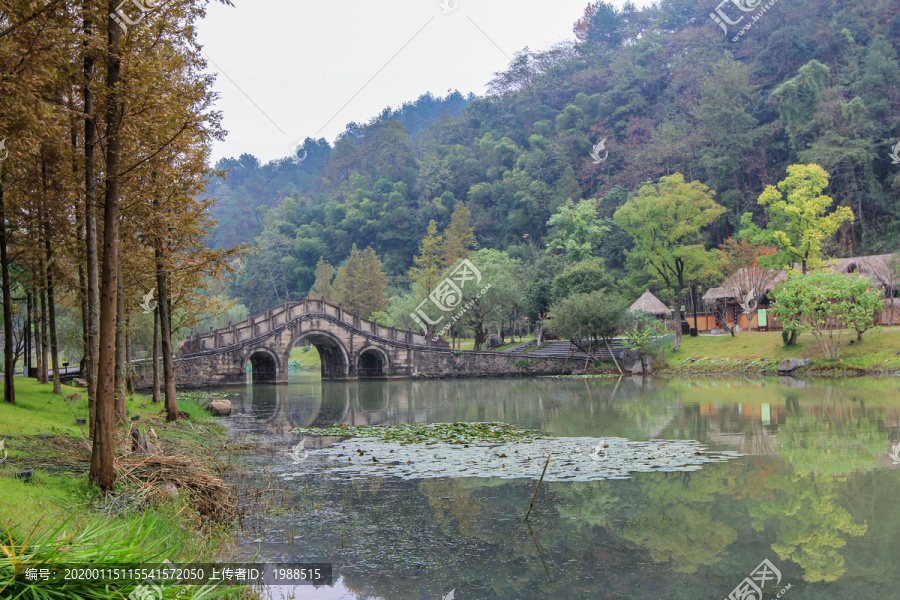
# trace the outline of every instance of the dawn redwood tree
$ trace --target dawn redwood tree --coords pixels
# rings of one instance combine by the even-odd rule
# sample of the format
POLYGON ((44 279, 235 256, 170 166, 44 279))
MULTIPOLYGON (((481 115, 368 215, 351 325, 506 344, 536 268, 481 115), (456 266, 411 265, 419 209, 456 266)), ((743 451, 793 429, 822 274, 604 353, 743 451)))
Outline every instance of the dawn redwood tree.
POLYGON ((383 271, 382 265, 371 246, 360 252, 354 244, 346 264, 339 268, 334 280, 333 290, 336 300, 348 310, 365 318, 369 318, 372 313, 386 310, 388 303, 385 292, 387 285, 387 278, 383 271))
POLYGON ((3 320, 4 328, 4 402, 15 403, 14 373, 15 369, 15 359, 13 352, 12 322, 9 263, 8 250, 8 240, 6 218, 7 209, 4 200, 4 180, 5 170, 0 163, 0 270, 2 277, 3 320))
MULTIPOLYGON (((115 344, 118 276, 119 230, 119 141, 121 111, 119 86, 121 63, 120 55, 122 31, 110 16, 107 22, 106 79, 105 83, 106 101, 105 137, 106 153, 105 191, 103 205, 103 244, 100 289, 96 415, 96 422, 91 459, 90 477, 106 493, 113 491, 115 478, 114 471, 115 417, 115 344)), ((110 0, 107 7, 111 16, 115 13, 116 3, 110 0)))
POLYGON ((409 270, 409 276, 412 282, 419 285, 422 289, 426 290, 426 294, 430 293, 439 282, 441 278, 442 264, 441 248, 443 243, 443 236, 437 233, 437 223, 432 219, 428 225, 426 235, 420 243, 419 252, 413 259, 415 266, 409 270))
POLYGON ((326 302, 333 302, 333 288, 332 284, 334 276, 334 269, 333 265, 322 257, 317 261, 314 283, 308 295, 309 299, 320 299, 326 302))
POLYGON ((457 202, 451 217, 451 223, 443 233, 443 240, 440 246, 441 250, 441 265, 444 269, 454 264, 458 261, 466 258, 471 254, 474 241, 474 235, 471 223, 471 212, 463 202, 457 202))

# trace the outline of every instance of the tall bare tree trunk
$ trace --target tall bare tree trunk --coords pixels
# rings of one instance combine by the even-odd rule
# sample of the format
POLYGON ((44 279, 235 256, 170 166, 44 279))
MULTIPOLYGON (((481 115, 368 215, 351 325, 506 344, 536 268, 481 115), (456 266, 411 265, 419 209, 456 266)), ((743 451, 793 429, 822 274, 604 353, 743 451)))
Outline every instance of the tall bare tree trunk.
POLYGON ((59 372, 58 347, 57 340, 54 288, 52 271, 53 267, 53 254, 49 237, 49 223, 45 220, 44 226, 45 232, 44 238, 47 263, 47 290, 48 312, 50 343, 50 352, 52 364, 53 376, 53 392, 57 394, 62 394, 59 372))
POLYGON ((125 394, 125 352, 126 348, 125 327, 124 284, 123 285, 121 246, 121 241, 119 247, 119 256, 117 262, 117 305, 115 343, 116 347, 115 358, 115 389, 117 422, 126 423, 125 394))
POLYGON ((44 366, 42 362, 41 333, 40 295, 39 286, 35 277, 34 306, 34 344, 35 366, 35 377, 38 382, 41 382, 41 371, 44 366))
POLYGON ((130 321, 130 316, 127 316, 125 322, 125 376, 126 390, 129 395, 134 395, 134 385, 132 369, 132 339, 130 321))
POLYGON ((6 223, 6 208, 4 200, 3 176, 6 169, 0 169, 0 271, 2 275, 0 279, 0 287, 2 287, 4 338, 4 402, 15 404, 15 363, 12 321, 12 305, 10 289, 9 260, 7 250, 8 241, 6 223))
POLYGON ((33 344, 32 337, 33 313, 32 292, 28 291, 26 294, 26 310, 27 310, 25 334, 25 376, 30 377, 32 358, 33 344))
POLYGON ((49 383, 48 372, 49 368, 49 350, 47 324, 47 309, 46 286, 46 271, 43 259, 39 259, 40 295, 40 317, 41 327, 40 338, 41 360, 41 371, 39 379, 40 383, 49 383))
POLYGON ((87 275, 87 326, 86 331, 87 343, 85 375, 87 386, 91 440, 94 434, 96 403, 96 386, 98 355, 99 278, 98 273, 96 210, 97 195, 95 169, 96 128, 94 114, 93 95, 90 87, 95 59, 90 52, 88 39, 92 35, 91 0, 84 0, 83 5, 84 18, 83 27, 84 38, 83 45, 83 66, 84 78, 82 92, 85 117, 84 126, 85 226, 85 240, 87 275))
MULTIPOLYGON (((78 287, 81 312, 82 338, 82 358, 80 362, 80 368, 83 374, 87 373, 88 358, 90 351, 88 332, 89 324, 86 275, 84 262, 79 256, 77 270, 78 276, 78 287)), ((79 173, 77 140, 78 141, 75 111, 70 98, 69 106, 71 111, 70 124, 70 139, 72 150, 72 159, 73 181, 77 181, 79 173)), ((75 214, 75 223, 76 245, 79 249, 84 249, 84 213, 76 209, 75 214)), ((89 406, 89 420, 93 420, 89 406)))
POLYGON ((153 403, 158 403, 160 399, 159 361, 159 329, 160 325, 159 310, 158 304, 154 311, 154 326, 152 350, 152 370, 153 376, 152 399, 153 403))
POLYGON ((169 298, 167 284, 167 278, 163 263, 161 250, 157 247, 155 252, 157 273, 158 301, 160 320, 161 346, 162 346, 165 406, 167 414, 167 421, 174 421, 178 419, 178 414, 173 355, 171 340, 171 327, 169 298))
POLYGON ((675 314, 675 337, 673 349, 673 352, 677 352, 680 348, 682 334, 681 329, 681 307, 684 301, 682 288, 679 287, 676 299, 676 305, 674 310, 675 314))
MULTIPOLYGON (((118 137, 120 116, 120 93, 118 89, 121 67, 119 55, 121 32, 118 25, 110 16, 107 20, 107 74, 105 86, 107 91, 106 140, 106 180, 104 204, 104 235, 99 327, 99 348, 97 376, 96 422, 91 461, 90 478, 99 485, 104 492, 113 492, 115 480, 114 466, 115 418, 115 343, 119 232, 119 186, 118 177, 120 141, 118 137)), ((106 13, 111 15, 115 13, 116 7, 115 0, 109 0, 106 13)))

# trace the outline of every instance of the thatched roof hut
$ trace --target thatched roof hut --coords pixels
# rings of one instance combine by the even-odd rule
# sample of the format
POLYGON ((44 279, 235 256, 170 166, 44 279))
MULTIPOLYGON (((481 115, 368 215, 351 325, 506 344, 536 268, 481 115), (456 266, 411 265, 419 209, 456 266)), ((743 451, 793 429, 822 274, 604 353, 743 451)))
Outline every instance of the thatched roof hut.
POLYGON ((733 294, 724 287, 715 287, 710 289, 702 296, 702 300, 710 304, 714 303, 724 298, 729 299, 733 297, 733 294))
POLYGON ((869 279, 875 284, 884 288, 897 286, 897 281, 891 264, 894 254, 873 255, 835 259, 825 265, 835 271, 847 273, 860 273, 869 279))
POLYGON ((648 289, 639 299, 632 304, 629 310, 631 312, 645 312, 657 316, 672 316, 672 310, 668 307, 652 293, 648 289))
POLYGON ((745 293, 753 290, 757 296, 761 297, 769 293, 780 283, 787 279, 787 272, 782 270, 773 270, 757 268, 752 269, 746 268, 740 268, 719 287, 709 289, 701 298, 708 304, 713 304, 721 299, 733 300, 736 295, 745 293))

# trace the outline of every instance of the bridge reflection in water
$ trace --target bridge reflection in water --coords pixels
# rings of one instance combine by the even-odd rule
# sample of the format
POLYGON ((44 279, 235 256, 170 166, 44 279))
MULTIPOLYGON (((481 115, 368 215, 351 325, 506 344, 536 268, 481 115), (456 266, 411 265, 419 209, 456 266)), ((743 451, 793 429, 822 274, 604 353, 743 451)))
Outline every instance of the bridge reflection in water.
MULTIPOLYGON (((900 440, 900 402, 896 378, 798 381, 787 378, 603 379, 507 379, 357 382, 323 382, 301 374, 288 385, 242 387, 235 418, 258 429, 260 445, 242 457, 246 478, 260 489, 282 488, 270 497, 277 510, 248 510, 238 547, 249 556, 272 562, 332 561, 339 582, 333 589, 305 587, 296 592, 309 600, 336 598, 440 598, 454 588, 473 600, 624 598, 724 598, 768 555, 792 587, 788 597, 846 600, 896 597, 896 561, 891 559, 900 531, 896 499, 900 494, 900 480, 890 452, 900 440), (561 436, 692 439, 751 455, 688 473, 641 473, 628 480, 544 482, 532 531, 521 520, 534 496, 535 482, 456 476, 407 480, 373 476, 346 478, 330 472, 331 464, 321 454, 299 469, 286 454, 300 436, 266 435, 266 431, 286 433, 296 426, 373 423, 478 421, 503 421, 561 436), (875 592, 861 596, 861 584, 875 592), (772 549, 790 548, 790 556, 772 549)), ((306 437, 306 448, 321 448, 325 439, 306 437)))
MULTIPOLYGON (((772 378, 749 380, 694 382, 636 377, 595 380, 523 379, 345 381, 323 381, 315 374, 293 374, 290 384, 234 386, 221 388, 231 393, 236 418, 242 421, 240 429, 265 435, 290 436, 295 427, 326 427, 334 425, 383 425, 413 423, 502 421, 562 437, 602 437, 612 435, 634 439, 692 439, 758 456, 776 454, 776 437, 782 429, 824 422, 833 436, 837 430, 851 437, 863 434, 859 422, 878 423, 881 431, 900 429, 900 418, 895 408, 871 407, 862 399, 869 390, 856 390, 856 381, 814 385, 798 388, 772 378), (733 387, 743 395, 740 402, 723 401, 723 392, 733 387)), ((887 445, 887 432, 876 441, 887 445)), ((318 445, 310 440, 307 447, 318 445)))

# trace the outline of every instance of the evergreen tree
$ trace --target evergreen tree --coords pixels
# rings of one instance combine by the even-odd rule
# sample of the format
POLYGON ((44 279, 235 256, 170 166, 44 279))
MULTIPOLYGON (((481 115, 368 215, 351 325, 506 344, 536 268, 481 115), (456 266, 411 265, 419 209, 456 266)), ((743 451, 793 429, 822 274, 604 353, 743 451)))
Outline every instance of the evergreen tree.
POLYGON ((441 264, 446 268, 467 257, 471 254, 474 237, 473 228, 471 224, 471 211, 461 202, 457 202, 452 215, 450 224, 443 234, 443 243, 441 247, 441 264))
POLYGON ((314 283, 308 295, 309 299, 321 299, 327 302, 333 302, 334 298, 334 290, 332 281, 334 277, 334 268, 332 264, 321 257, 317 263, 314 283))
POLYGON ((386 310, 388 303, 386 293, 387 277, 383 270, 381 262, 372 248, 368 246, 362 253, 354 244, 347 262, 338 271, 333 283, 332 290, 334 301, 340 304, 346 309, 365 318, 369 318, 372 313, 386 310))
MULTIPOLYGON (((661 179, 657 185, 644 185, 638 193, 615 213, 614 220, 634 239, 634 249, 628 253, 629 258, 645 262, 646 268, 669 293, 669 299, 675 307, 677 322, 681 319, 680 308, 684 303, 684 291, 687 283, 700 279, 714 271, 717 262, 715 253, 707 250, 702 230, 713 222, 726 210, 714 201, 714 192, 698 181, 687 183, 680 172, 661 179)), ((679 350, 681 339, 681 327, 676 323, 674 351, 679 350)))
POLYGON ((442 237, 437 234, 437 223, 432 219, 428 226, 426 235, 421 242, 418 255, 413 258, 416 266, 409 271, 409 276, 414 283, 418 283, 428 294, 441 279, 441 265, 442 259, 441 255, 442 237))

